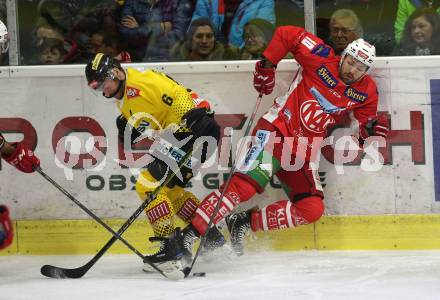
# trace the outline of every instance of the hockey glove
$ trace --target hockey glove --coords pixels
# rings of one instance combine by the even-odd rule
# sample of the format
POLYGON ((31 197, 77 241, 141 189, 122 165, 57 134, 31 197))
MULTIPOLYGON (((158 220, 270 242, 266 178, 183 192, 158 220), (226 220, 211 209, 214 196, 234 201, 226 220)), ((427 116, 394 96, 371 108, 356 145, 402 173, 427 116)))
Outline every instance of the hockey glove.
POLYGON ((25 173, 30 173, 34 172, 34 169, 40 166, 40 161, 35 155, 32 150, 28 149, 21 143, 14 143, 11 145, 15 146, 15 151, 11 155, 7 157, 3 157, 8 163, 12 165, 19 170, 25 173))
POLYGON ((375 136, 380 136, 384 138, 386 138, 389 132, 389 120, 387 116, 383 115, 379 115, 377 118, 370 121, 360 127, 360 139, 362 144, 368 137, 375 136))
POLYGON ((220 133, 220 128, 214 118, 214 112, 205 108, 193 108, 186 113, 181 119, 186 121, 186 125, 192 132, 195 138, 203 136, 210 136, 216 139, 217 143, 219 141, 220 133))
POLYGON ((11 221, 9 217, 9 212, 8 208, 4 205, 0 205, 0 249, 4 249, 5 248, 11 244, 13 240, 13 229, 11 221))
POLYGON ((254 87, 259 93, 267 95, 271 93, 272 93, 275 83, 275 69, 274 67, 270 68, 264 68, 263 65, 263 61, 258 61, 255 66, 254 76, 253 83, 254 87))
POLYGON ((116 119, 116 123, 118 130, 118 136, 119 140, 123 143, 125 134, 126 126, 130 126, 128 128, 127 134, 131 132, 130 140, 132 145, 134 142, 141 134, 138 130, 132 127, 128 123, 126 118, 121 114, 116 119))

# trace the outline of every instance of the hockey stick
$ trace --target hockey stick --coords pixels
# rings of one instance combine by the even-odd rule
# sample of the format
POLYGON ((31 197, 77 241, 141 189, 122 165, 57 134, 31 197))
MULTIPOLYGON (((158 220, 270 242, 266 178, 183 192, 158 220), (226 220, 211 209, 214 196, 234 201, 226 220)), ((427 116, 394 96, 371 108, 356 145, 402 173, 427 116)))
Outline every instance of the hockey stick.
MULTIPOLYGON (((215 207, 214 211, 208 223, 207 230, 203 236, 202 236, 195 255, 190 266, 184 269, 185 278, 190 274, 197 259, 206 241, 206 233, 211 227, 215 217, 217 214, 220 208, 224 194, 228 187, 230 183, 232 176, 236 169, 236 161, 234 160, 227 180, 220 195, 218 202, 215 207)), ((248 135, 261 103, 263 95, 260 93, 255 104, 252 114, 243 136, 245 137, 248 135)), ((243 142, 240 146, 238 153, 239 156, 245 143, 243 142)))
MULTIPOLYGON (((40 271, 43 276, 54 278, 80 278, 85 275, 88 271, 108 250, 118 239, 122 242, 145 262, 151 266, 162 275, 167 278, 175 280, 183 278, 183 273, 179 271, 175 272, 168 272, 166 274, 149 261, 147 257, 141 254, 137 249, 132 246, 124 239, 121 236, 130 226, 144 210, 151 201, 154 200, 157 194, 161 188, 170 182, 170 180, 176 175, 175 171, 169 174, 164 182, 156 188, 153 192, 149 193, 149 196, 128 219, 116 233, 98 217, 80 202, 45 173, 38 166, 35 170, 51 183, 101 225, 114 235, 89 262, 82 266, 77 268, 69 269, 48 265, 43 265, 40 271)), ((192 151, 188 151, 182 159, 179 168, 183 166, 190 158, 192 154, 192 151)))

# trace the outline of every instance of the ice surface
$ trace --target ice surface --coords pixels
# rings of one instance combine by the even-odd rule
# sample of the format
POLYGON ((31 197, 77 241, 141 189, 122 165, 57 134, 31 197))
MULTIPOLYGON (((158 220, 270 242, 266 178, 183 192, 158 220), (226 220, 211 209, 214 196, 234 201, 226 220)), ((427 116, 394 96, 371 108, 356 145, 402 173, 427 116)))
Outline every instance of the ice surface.
POLYGON ((194 299, 198 300, 233 299, 364 299, 372 300, 393 299, 440 299, 440 251, 388 251, 372 252, 368 251, 344 252, 301 251, 297 252, 260 252, 225 260, 223 256, 198 261, 194 271, 206 271, 207 275, 203 278, 195 277, 175 282, 163 278, 157 274, 147 274, 141 271, 142 264, 136 255, 105 255, 82 279, 54 279, 42 277, 39 272, 40 267, 46 263, 62 267, 78 267, 88 261, 92 256, 0 256, 0 300, 40 299, 45 300, 134 299, 194 299))

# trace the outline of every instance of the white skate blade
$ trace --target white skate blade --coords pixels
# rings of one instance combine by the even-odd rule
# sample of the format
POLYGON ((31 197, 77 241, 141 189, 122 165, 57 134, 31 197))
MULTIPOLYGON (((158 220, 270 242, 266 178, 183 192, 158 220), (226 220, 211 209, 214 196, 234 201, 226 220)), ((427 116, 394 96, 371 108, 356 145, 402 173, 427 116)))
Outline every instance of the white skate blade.
MULTIPOLYGON (((153 264, 162 271, 166 277, 172 280, 179 280, 184 279, 185 275, 182 270, 184 270, 180 261, 166 261, 168 262, 158 263, 153 264)), ((156 273, 157 271, 158 270, 154 269, 150 264, 144 263, 143 271, 147 273, 156 273)))
POLYGON ((164 273, 168 279, 175 280, 173 281, 181 280, 185 278, 185 275, 183 271, 179 270, 174 270, 176 271, 168 272, 164 272, 164 273))

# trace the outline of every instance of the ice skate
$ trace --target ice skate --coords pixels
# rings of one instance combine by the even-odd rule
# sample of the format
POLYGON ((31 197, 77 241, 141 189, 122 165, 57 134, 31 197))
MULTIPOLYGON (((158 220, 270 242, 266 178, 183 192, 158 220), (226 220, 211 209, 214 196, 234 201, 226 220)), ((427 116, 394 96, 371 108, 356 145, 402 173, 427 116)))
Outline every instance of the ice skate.
MULTIPOLYGON (((165 274, 178 271, 183 272, 183 270, 187 265, 191 263, 192 257, 192 249, 194 241, 196 237, 193 230, 189 226, 182 231, 178 227, 169 237, 152 237, 148 240, 152 242, 159 242, 161 243, 159 251, 153 255, 146 256, 149 262, 153 264, 165 273, 165 274)), ((144 259, 144 265, 143 270, 146 272, 155 272, 156 270, 148 263, 144 259)))
POLYGON ((244 254, 244 239, 245 235, 249 232, 250 228, 250 217, 251 211, 246 211, 244 212, 232 214, 226 218, 226 223, 231 236, 231 243, 232 247, 237 255, 240 256, 244 254))

